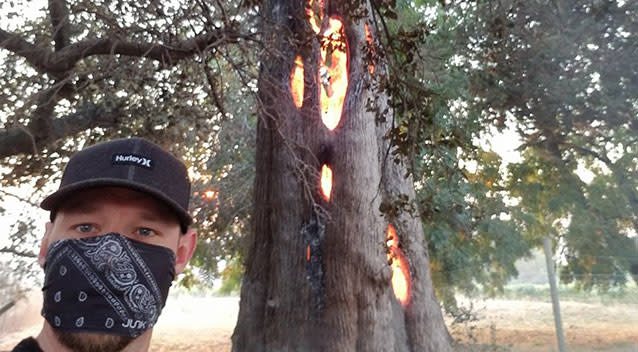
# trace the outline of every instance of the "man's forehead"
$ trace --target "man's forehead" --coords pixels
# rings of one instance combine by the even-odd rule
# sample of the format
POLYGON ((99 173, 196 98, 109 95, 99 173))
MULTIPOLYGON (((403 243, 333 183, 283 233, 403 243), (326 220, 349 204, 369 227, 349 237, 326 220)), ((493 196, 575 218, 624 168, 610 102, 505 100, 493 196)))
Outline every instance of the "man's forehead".
POLYGON ((65 200, 59 210, 65 212, 74 212, 78 211, 87 212, 98 210, 104 202, 124 203, 135 202, 140 204, 149 210, 160 213, 164 215, 174 216, 173 212, 162 202, 150 195, 131 189, 120 187, 99 187, 79 191, 65 200))
POLYGON ((69 200, 75 200, 79 201, 90 200, 108 199, 121 200, 141 200, 146 199, 160 203, 155 198, 142 192, 127 188, 121 187, 94 187, 78 191, 69 198, 69 200))

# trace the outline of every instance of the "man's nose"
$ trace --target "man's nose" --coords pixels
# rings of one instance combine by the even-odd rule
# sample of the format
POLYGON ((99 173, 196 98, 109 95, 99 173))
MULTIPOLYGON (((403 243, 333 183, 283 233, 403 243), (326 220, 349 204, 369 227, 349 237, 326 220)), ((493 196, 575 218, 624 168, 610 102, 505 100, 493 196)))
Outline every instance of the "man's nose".
POLYGON ((103 220, 105 221, 102 225, 103 233, 117 233, 121 235, 127 236, 131 236, 131 221, 132 212, 129 208, 125 206, 120 205, 118 206, 111 206, 106 209, 109 215, 103 220))
POLYGON ((131 235, 127 232, 129 232, 124 224, 120 221, 118 221, 122 219, 119 217, 114 217, 115 220, 111 221, 103 226, 103 233, 106 234, 111 233, 115 233, 126 236, 131 235))

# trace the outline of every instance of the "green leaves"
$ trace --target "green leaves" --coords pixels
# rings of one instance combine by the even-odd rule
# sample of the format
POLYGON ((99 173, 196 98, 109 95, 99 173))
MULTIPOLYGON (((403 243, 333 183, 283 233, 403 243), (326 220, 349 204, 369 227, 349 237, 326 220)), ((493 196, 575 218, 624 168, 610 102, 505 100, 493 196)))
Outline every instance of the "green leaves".
POLYGON ((635 4, 608 2, 602 7, 596 2, 559 1, 557 7, 523 1, 479 7, 470 2, 460 2, 443 7, 427 2, 397 2, 398 22, 388 21, 391 37, 387 41, 391 78, 384 85, 390 94, 395 124, 388 137, 396 147, 393 153, 407 156, 417 185, 419 210, 427 230, 433 273, 439 295, 446 303, 454 303, 452 292, 456 289, 470 292, 482 286, 493 294, 515 272, 512 263, 548 235, 554 237, 567 264, 562 273, 563 278, 582 282, 584 288, 624 284, 623 275, 635 261, 636 246, 630 243, 629 235, 638 229, 638 158, 635 146, 638 139, 634 91, 638 68, 627 56, 636 45, 638 28, 632 18, 638 9, 635 4), (521 161, 502 166, 500 156, 484 147, 480 140, 507 127, 521 138, 521 161), (595 175, 590 184, 580 179, 583 166, 595 175))

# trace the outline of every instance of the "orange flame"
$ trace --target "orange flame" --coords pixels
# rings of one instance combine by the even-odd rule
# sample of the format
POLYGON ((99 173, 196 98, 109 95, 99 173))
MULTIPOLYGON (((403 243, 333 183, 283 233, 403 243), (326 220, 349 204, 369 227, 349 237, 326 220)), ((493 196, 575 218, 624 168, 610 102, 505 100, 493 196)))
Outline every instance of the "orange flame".
POLYGON ((330 167, 325 164, 322 165, 320 180, 320 183, 321 191, 325 199, 329 202, 330 198, 332 187, 332 171, 330 167))
POLYGON ((323 20, 324 12, 324 0, 308 0, 306 7, 306 13, 308 17, 309 22, 313 31, 317 34, 320 32, 321 24, 323 20), (316 13, 315 10, 319 10, 316 13))
POLYGON ((386 238, 388 250, 387 258, 392 269, 392 276, 391 283, 396 298, 404 307, 408 304, 410 293, 410 275, 408 263, 399 246, 399 240, 395 229, 392 225, 388 225, 386 238))
POLYGON ((348 59, 346 38, 343 32, 343 23, 338 17, 330 17, 328 27, 324 32, 321 48, 320 89, 320 101, 323 123, 331 132, 337 126, 341 118, 345 98, 348 85, 348 70, 347 63, 348 59))
POLYGON ((290 89, 292 96, 293 101, 296 107, 301 108, 303 104, 304 92, 304 66, 301 57, 297 56, 295 60, 294 66, 291 74, 290 85, 290 89))
POLYGON ((205 199, 210 201, 216 199, 219 193, 214 190, 206 190, 203 195, 205 199))
POLYGON ((307 261, 310 261, 311 257, 311 249, 309 244, 306 249, 306 257, 307 261))
MULTIPOLYGON (((374 44, 373 38, 368 25, 364 23, 364 29, 365 33, 366 41, 369 47, 369 49, 373 57, 374 57, 375 53, 374 44)), ((373 65, 372 60, 368 66, 368 69, 370 73, 370 74, 374 74, 375 70, 375 66, 373 65)))

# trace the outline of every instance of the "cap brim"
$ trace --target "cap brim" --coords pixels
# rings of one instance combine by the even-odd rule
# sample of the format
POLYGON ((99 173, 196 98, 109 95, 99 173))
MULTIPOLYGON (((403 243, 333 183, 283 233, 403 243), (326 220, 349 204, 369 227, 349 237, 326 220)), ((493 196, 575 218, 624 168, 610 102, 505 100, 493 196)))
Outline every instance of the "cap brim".
POLYGON ((60 206, 62 202, 74 193, 80 191, 92 188, 113 186, 126 188, 142 192, 150 195, 165 203, 170 209, 174 211, 178 218, 182 231, 185 232, 188 227, 193 221, 191 216, 176 202, 166 195, 147 185, 124 179, 104 178, 99 178, 77 182, 59 189, 47 197, 41 202, 40 207, 45 210, 52 211, 56 211, 60 206))

